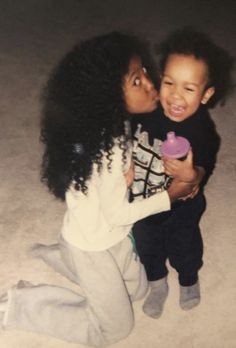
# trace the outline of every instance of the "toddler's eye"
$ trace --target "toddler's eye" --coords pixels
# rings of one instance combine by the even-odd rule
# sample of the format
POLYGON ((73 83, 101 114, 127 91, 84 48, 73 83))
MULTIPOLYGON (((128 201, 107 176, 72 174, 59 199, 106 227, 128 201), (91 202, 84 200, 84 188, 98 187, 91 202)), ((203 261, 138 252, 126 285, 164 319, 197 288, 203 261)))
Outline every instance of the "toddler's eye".
POLYGON ((186 90, 190 92, 194 92, 194 89, 187 87, 186 86, 186 90))
POLYGON ((135 87, 136 86, 139 86, 141 82, 140 78, 136 77, 138 78, 135 78, 133 83, 135 87))

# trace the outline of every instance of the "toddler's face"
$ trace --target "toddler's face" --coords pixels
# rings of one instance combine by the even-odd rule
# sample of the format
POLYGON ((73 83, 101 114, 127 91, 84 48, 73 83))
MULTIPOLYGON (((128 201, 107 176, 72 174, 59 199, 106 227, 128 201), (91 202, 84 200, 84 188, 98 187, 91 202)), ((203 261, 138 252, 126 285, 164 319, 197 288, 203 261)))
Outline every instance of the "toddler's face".
POLYGON ((203 60, 197 59, 191 55, 171 54, 168 59, 161 79, 160 100, 164 110, 165 115, 173 121, 180 122, 193 115, 199 107, 201 103, 206 104, 207 102, 214 93, 214 88, 212 87, 206 89, 208 78, 208 68, 206 64, 203 60))
POLYGON ((159 99, 158 94, 153 84, 148 75, 146 69, 142 65, 140 58, 136 57, 131 60, 129 66, 129 72, 125 75, 124 80, 123 86, 124 96, 127 108, 130 113, 143 113, 150 112, 156 109, 157 105, 159 99))

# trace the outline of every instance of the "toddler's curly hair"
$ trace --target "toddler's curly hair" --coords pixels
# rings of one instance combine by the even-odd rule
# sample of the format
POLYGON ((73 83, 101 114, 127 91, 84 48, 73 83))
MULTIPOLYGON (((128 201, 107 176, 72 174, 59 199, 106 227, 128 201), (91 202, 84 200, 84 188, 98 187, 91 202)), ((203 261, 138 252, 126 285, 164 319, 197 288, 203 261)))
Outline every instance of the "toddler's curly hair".
POLYGON ((161 73, 163 74, 169 55, 174 54, 191 55, 198 59, 203 60, 206 64, 208 68, 208 82, 206 88, 214 86, 215 88, 215 93, 209 101, 207 105, 210 107, 214 107, 218 102, 222 105, 224 105, 228 96, 232 94, 235 85, 233 81, 232 74, 235 59, 224 49, 215 44, 211 38, 205 33, 193 27, 186 26, 170 33, 163 41, 162 43, 156 46, 156 50, 159 55, 159 61, 161 73))
POLYGON ((75 189, 87 193, 87 181, 91 176, 94 164, 98 164, 98 170, 101 170, 102 158, 104 152, 109 160, 109 169, 112 161, 111 156, 115 138, 119 138, 119 145, 123 152, 123 158, 125 162, 125 153, 127 146, 127 136, 125 130, 124 123, 129 117, 126 107, 123 91, 123 79, 128 70, 131 58, 139 56, 144 63, 150 64, 150 58, 147 43, 130 34, 118 32, 114 32, 83 41, 75 46, 62 60, 53 71, 43 92, 43 104, 41 126, 41 140, 45 145, 45 151, 43 157, 41 178, 47 185, 50 191, 57 197, 64 200, 66 191, 73 181, 75 189))

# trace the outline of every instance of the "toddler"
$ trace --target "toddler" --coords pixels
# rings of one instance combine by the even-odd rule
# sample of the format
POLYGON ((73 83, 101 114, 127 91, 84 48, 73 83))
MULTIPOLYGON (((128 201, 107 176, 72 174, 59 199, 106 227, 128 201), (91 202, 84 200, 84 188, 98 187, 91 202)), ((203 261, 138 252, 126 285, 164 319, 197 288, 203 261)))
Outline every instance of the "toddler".
POLYGON ((146 314, 157 319, 161 315, 168 292, 168 284, 167 279, 168 271, 166 263, 168 258, 170 264, 178 273, 180 289, 180 305, 182 309, 187 310, 192 308, 200 302, 200 290, 198 272, 202 266, 203 244, 199 226, 200 218, 206 207, 203 188, 213 171, 220 142, 213 123, 209 115, 207 106, 213 106, 219 101, 223 101, 230 91, 232 84, 230 77, 230 73, 232 66, 232 58, 222 49, 215 45, 207 35, 191 28, 184 28, 169 35, 160 46, 160 68, 161 72, 160 101, 161 105, 151 114, 133 119, 135 176, 132 195, 134 200, 150 196, 157 192, 161 192, 166 189, 169 175, 185 182, 191 182, 195 185, 192 194, 172 204, 171 211, 151 216, 137 222, 133 228, 134 237, 140 258, 145 267, 151 290, 144 304, 143 309, 146 314), (162 158, 160 149, 162 141, 166 139, 166 134, 173 130, 177 136, 188 138, 192 149, 184 161, 162 158))

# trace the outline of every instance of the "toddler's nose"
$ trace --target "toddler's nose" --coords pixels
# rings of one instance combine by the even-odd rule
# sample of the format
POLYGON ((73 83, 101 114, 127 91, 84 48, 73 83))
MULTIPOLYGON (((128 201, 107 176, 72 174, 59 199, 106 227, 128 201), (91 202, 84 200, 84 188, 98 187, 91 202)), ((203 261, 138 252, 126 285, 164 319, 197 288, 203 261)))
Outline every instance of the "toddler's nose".
POLYGON ((178 88, 176 87, 175 86, 172 90, 172 93, 171 94, 173 98, 177 99, 181 98, 181 94, 178 88))

